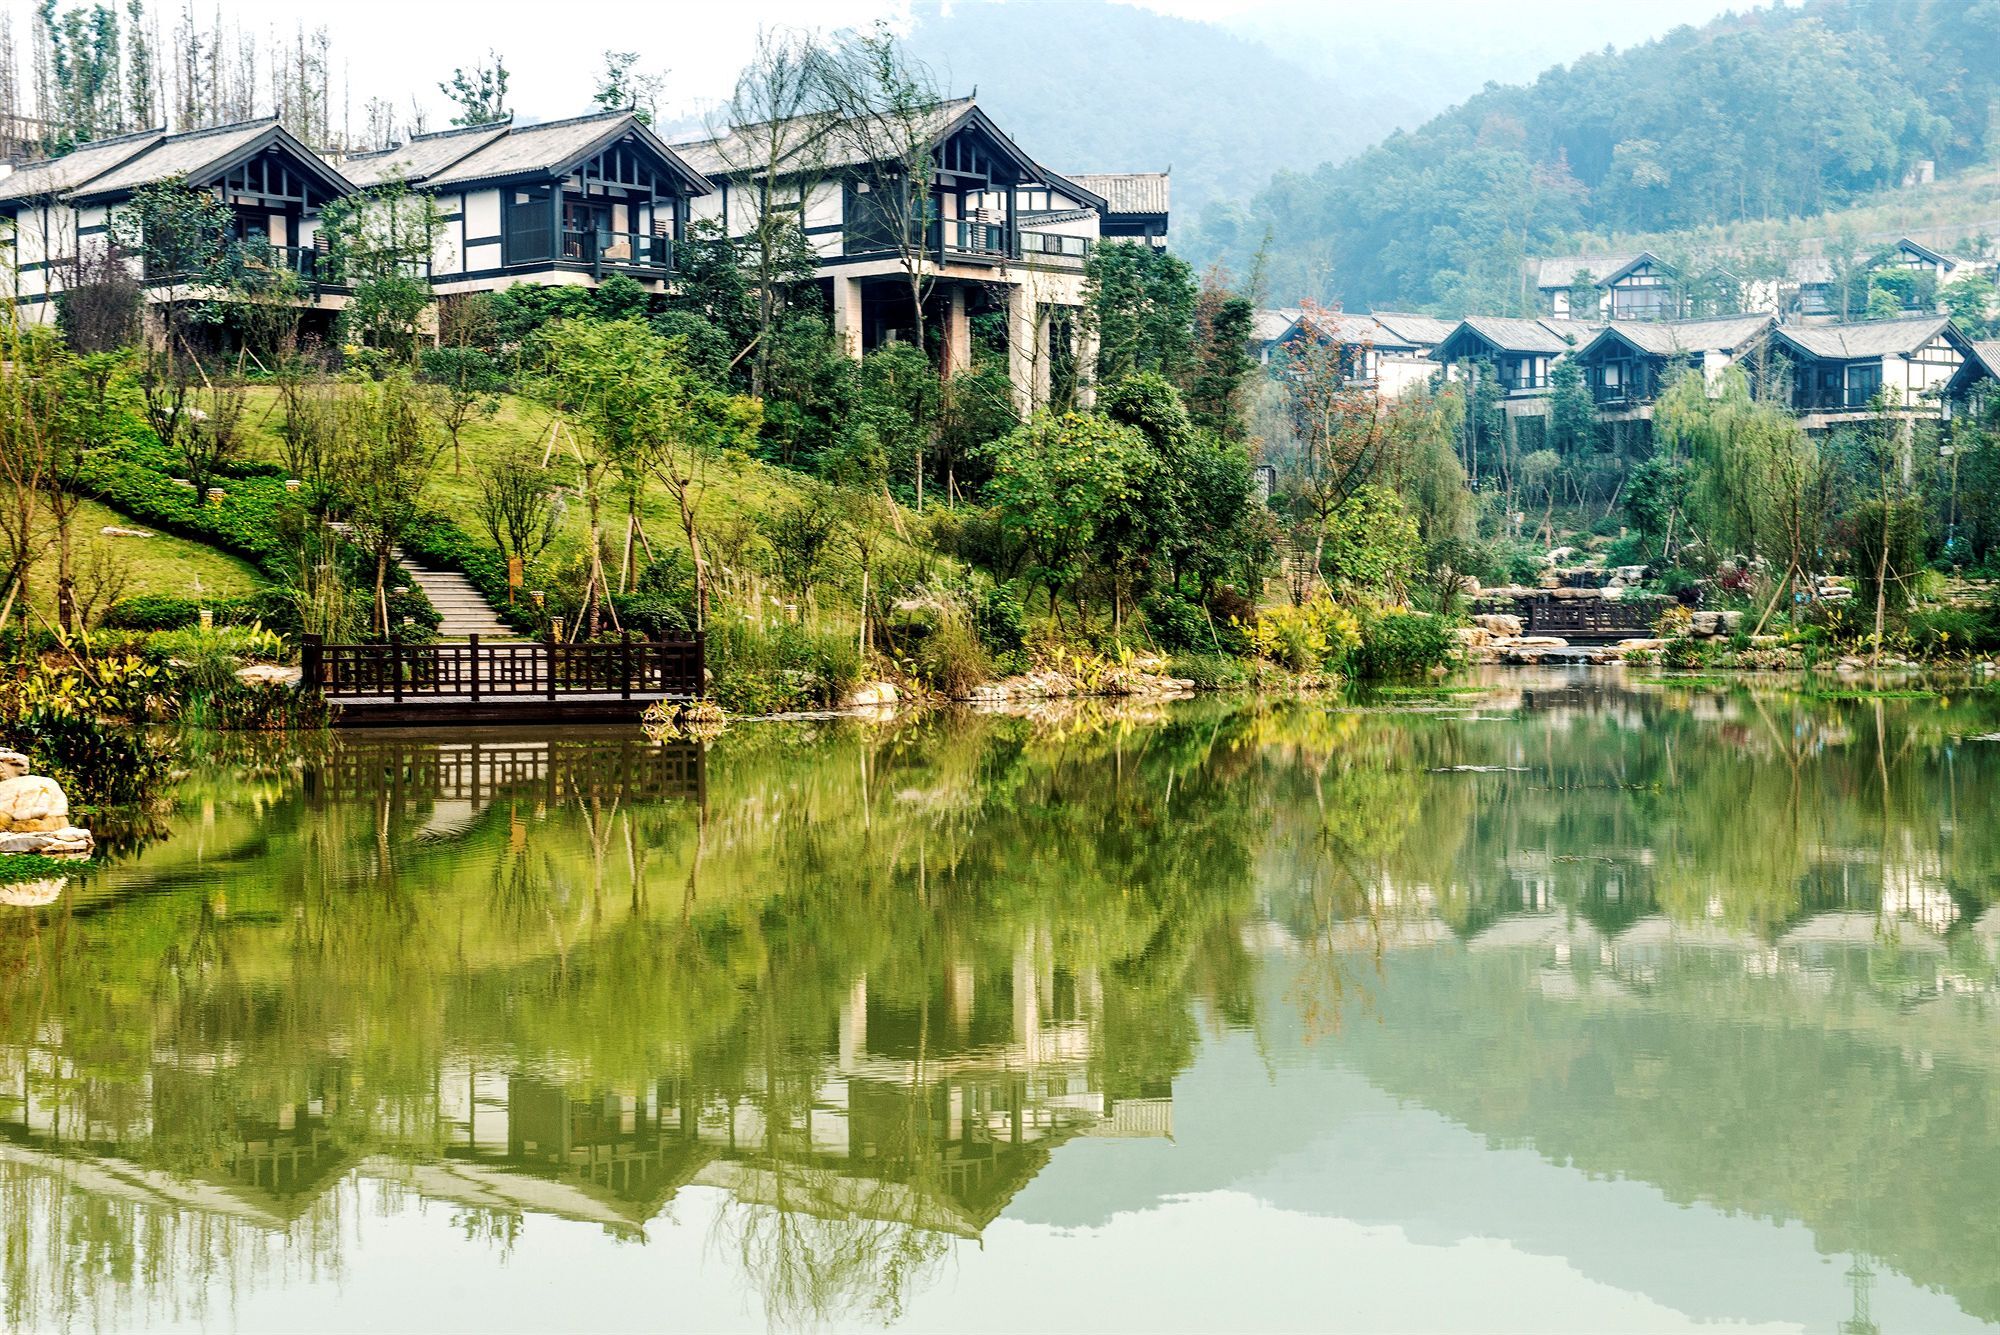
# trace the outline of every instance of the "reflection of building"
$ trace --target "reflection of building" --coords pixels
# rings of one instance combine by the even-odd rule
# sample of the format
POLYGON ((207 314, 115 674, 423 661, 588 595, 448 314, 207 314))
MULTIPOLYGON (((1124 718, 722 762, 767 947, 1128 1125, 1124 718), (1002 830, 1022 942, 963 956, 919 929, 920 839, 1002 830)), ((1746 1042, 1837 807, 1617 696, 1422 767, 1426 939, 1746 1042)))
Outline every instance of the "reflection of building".
POLYGON ((638 1234, 685 1185, 725 1189, 741 1202, 836 1219, 854 1216, 975 1238, 1071 1136, 1170 1137, 1172 1088, 1162 1079, 1112 1094, 1102 1073, 1103 992, 1096 976, 1055 967, 1046 940, 1028 940, 1007 967, 985 975, 969 962, 951 966, 926 998, 888 998, 855 979, 815 1054, 769 1054, 725 1065, 689 1058, 644 1081, 571 1081, 503 1059, 452 1058, 419 1097, 363 1088, 337 1058, 308 1064, 307 1097, 267 1101, 238 1097, 240 1065, 155 1060, 140 1081, 90 1080, 56 1044, 0 1052, 0 1157, 75 1173, 80 1186, 167 1208, 225 1214, 265 1228, 284 1228, 350 1171, 399 1183, 428 1197, 503 1213, 544 1212, 638 1234))

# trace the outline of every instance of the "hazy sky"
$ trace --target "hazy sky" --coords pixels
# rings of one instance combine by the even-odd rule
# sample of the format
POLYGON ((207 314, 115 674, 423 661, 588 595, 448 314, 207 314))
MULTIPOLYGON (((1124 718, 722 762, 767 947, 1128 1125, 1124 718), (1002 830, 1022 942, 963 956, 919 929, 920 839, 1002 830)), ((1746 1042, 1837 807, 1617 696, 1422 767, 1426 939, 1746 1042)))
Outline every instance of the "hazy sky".
MULTIPOLYGON (((192 0, 196 14, 212 15, 217 8, 259 36, 325 25, 349 80, 351 115, 358 126, 361 103, 371 95, 389 96, 403 112, 414 94, 433 110, 433 124, 441 123, 438 79, 492 47, 502 54, 512 74, 512 102, 523 119, 547 119, 584 111, 606 47, 638 50, 644 69, 666 70, 668 115, 690 114, 725 97, 761 26, 846 27, 883 17, 906 22, 909 0, 673 0, 620 4, 552 4, 531 0, 192 0)), ((1339 47, 1343 31, 1408 32, 1410 40, 1455 41, 1462 49, 1470 32, 1492 55, 1492 79, 1514 79, 1612 41, 1623 46, 1680 22, 1698 22, 1728 7, 1724 0, 1339 0, 1119 0, 1181 17, 1214 20, 1282 47, 1304 64, 1339 47)), ((24 36, 33 0, 0 0, 24 36)), ((151 0, 166 27, 183 0, 151 0)), ((1009 0, 1015 4, 1054 7, 1100 0, 1009 0)))

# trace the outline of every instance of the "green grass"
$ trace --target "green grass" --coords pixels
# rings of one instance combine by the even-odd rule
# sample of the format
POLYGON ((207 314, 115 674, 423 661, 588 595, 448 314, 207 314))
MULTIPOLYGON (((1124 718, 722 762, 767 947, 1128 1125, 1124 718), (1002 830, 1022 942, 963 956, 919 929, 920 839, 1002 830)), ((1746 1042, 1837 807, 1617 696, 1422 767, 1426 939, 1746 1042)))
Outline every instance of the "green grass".
MULTIPOLYGON (((74 543, 77 578, 87 597, 94 563, 100 558, 122 574, 121 598, 155 595, 193 597, 197 588, 204 597, 235 598, 253 593, 265 583, 248 563, 202 544, 166 534, 96 502, 84 502, 76 518, 74 543), (104 536, 99 530, 109 526, 152 532, 152 537, 104 536)), ((45 616, 53 617, 58 561, 52 549, 35 561, 30 578, 31 602, 45 616)))
POLYGON ((69 859, 48 857, 37 854, 0 854, 0 885, 34 881, 90 869, 97 865, 96 859, 69 859))
MULTIPOLYGON (((787 597, 771 582, 750 572, 758 552, 769 545, 758 530, 759 522, 781 512, 802 493, 808 478, 740 455, 712 464, 698 509, 703 541, 719 577, 718 594, 740 603, 759 603, 770 618, 781 619, 787 597)), ((490 542, 476 514, 482 465, 508 451, 528 447, 542 453, 550 438, 551 414, 531 401, 507 394, 495 416, 469 424, 461 433, 462 455, 456 467, 449 447, 427 492, 425 505, 453 517, 459 527, 482 544, 490 542)), ((855 625, 860 567, 847 543, 835 540, 827 557, 818 614, 840 625, 855 625)), ((280 410, 275 389, 256 385, 250 389, 247 414, 252 458, 281 463, 280 410)), ((641 526, 654 552, 687 551, 677 508, 662 486, 649 486, 640 506, 641 526)), ((588 522, 583 504, 570 498, 558 542, 544 560, 545 574, 581 559, 588 522)), ((875 556, 877 567, 913 556, 917 547, 892 532, 875 556)), ((613 540, 623 530, 624 497, 606 496, 601 523, 613 540)), ((567 429, 551 460, 552 467, 567 474, 571 448, 567 429)), ((905 532, 913 535, 923 518, 899 507, 897 517, 905 532)), ((534 588, 536 571, 529 571, 529 585, 534 588)))

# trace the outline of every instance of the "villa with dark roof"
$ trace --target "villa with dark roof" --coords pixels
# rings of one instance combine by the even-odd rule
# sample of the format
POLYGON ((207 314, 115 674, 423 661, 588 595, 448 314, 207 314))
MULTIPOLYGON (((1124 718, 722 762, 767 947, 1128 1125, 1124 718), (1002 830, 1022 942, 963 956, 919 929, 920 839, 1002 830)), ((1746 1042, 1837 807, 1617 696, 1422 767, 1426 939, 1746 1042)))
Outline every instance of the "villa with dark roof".
POLYGON ((1730 366, 1739 364, 1764 345, 1776 323, 1768 314, 1697 320, 1612 322, 1573 354, 1600 411, 1609 420, 1649 419, 1653 403, 1665 383, 1670 368, 1678 365, 1700 374, 1713 387, 1730 366))
POLYGON ((510 123, 463 128, 415 137, 407 145, 347 158, 342 167, 358 187, 377 187, 395 180, 435 198, 446 224, 430 266, 432 285, 441 295, 495 289, 522 282, 550 285, 593 285, 609 274, 625 275, 661 292, 674 270, 674 247, 684 236, 692 200, 714 193, 714 187, 632 113, 619 111, 518 128, 510 123))
POLYGON ((1170 174, 1166 172, 1108 174, 1101 173, 1071 174, 1068 179, 1105 199, 1107 207, 1100 221, 1100 236, 1106 239, 1134 240, 1157 247, 1166 246, 1170 207, 1170 174))
MULTIPOLYGON (((0 181, 0 214, 9 224, 14 299, 29 319, 49 322, 68 275, 92 249, 109 246, 113 212, 144 188, 173 180, 216 196, 231 212, 229 244, 245 247, 253 263, 289 267, 302 278, 302 301, 319 309, 336 309, 346 298, 319 268, 317 227, 322 207, 352 191, 352 183, 272 118, 178 134, 148 131, 85 145, 61 157, 23 166, 0 181)), ((140 272, 134 258, 135 274, 150 291, 171 283, 180 275, 140 272)))
POLYGON ((1867 419, 1879 401, 1891 411, 1904 416, 1937 406, 1973 348, 1951 320, 1936 315, 1909 319, 1778 327, 1773 334, 1773 353, 1786 359, 1791 371, 1791 406, 1803 415, 1808 428, 1867 419))
POLYGON ((1039 165, 969 97, 937 103, 912 137, 930 146, 930 199, 919 209, 872 193, 889 187, 869 139, 848 122, 802 120, 732 128, 717 136, 676 145, 678 153, 719 188, 694 202, 693 217, 718 220, 732 236, 751 232, 765 209, 794 213, 817 250, 839 342, 853 358, 883 344, 914 339, 917 324, 910 277, 914 260, 926 289, 924 326, 941 331, 941 360, 947 374, 970 365, 972 317, 1005 312, 1010 378, 1021 410, 1048 404, 1057 364, 1087 367, 1095 361, 1094 338, 1083 323, 1085 261, 1110 215, 1128 227, 1165 229, 1165 178, 1143 189, 1136 178, 1118 178, 1122 215, 1102 193, 1039 165), (908 219, 922 218, 922 236, 898 237, 908 219))
POLYGON ((1508 419, 1545 416, 1554 362, 1572 349, 1570 339, 1555 325, 1539 320, 1477 316, 1461 320, 1430 354, 1433 359, 1444 364, 1453 377, 1476 377, 1486 373, 1496 377, 1503 395, 1502 406, 1508 419))

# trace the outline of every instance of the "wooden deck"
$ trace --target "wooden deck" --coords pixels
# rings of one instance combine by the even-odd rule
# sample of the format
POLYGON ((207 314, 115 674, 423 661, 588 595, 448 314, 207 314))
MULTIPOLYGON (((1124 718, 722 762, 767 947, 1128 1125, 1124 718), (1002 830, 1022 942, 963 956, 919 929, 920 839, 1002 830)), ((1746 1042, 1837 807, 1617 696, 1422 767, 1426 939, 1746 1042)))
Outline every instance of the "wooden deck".
POLYGON ((463 643, 330 645, 308 636, 302 651, 302 689, 320 693, 338 726, 386 726, 635 721, 656 701, 690 702, 703 693, 705 640, 700 634, 678 639, 646 641, 626 639, 588 643, 482 643, 476 634, 463 643))
POLYGON ((659 693, 561 693, 553 699, 530 695, 501 695, 440 694, 410 695, 400 700, 382 695, 329 697, 327 701, 334 726, 456 726, 482 724, 636 722, 651 703, 663 700, 685 702, 692 697, 659 693))

